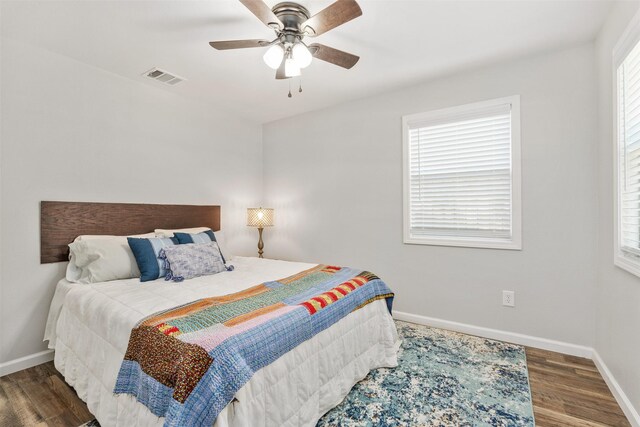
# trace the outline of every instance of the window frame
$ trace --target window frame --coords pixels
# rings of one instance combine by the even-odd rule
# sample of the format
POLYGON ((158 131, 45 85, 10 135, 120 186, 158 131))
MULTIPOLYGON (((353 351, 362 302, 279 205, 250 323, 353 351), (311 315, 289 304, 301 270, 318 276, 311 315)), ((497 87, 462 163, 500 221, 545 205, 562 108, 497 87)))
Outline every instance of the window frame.
POLYGON ((631 21, 615 46, 612 55, 612 99, 613 177, 614 215, 613 221, 614 231, 614 265, 635 275, 640 277, 640 257, 622 250, 622 231, 620 226, 621 198, 620 156, 621 152, 620 129, 619 98, 620 82, 618 78, 618 69, 627 57, 640 41, 640 13, 637 13, 631 21))
POLYGON ((522 220, 521 197, 521 161, 520 96, 515 95, 506 97, 494 99, 420 113, 402 116, 403 160, 403 244, 409 244, 461 247, 515 250, 522 250, 522 220), (505 104, 511 104, 511 184, 512 188, 511 201, 511 239, 493 238, 452 236, 432 236, 416 238, 411 236, 410 227, 410 149, 409 126, 411 122, 445 118, 449 116, 453 118, 462 114, 500 106, 505 104))

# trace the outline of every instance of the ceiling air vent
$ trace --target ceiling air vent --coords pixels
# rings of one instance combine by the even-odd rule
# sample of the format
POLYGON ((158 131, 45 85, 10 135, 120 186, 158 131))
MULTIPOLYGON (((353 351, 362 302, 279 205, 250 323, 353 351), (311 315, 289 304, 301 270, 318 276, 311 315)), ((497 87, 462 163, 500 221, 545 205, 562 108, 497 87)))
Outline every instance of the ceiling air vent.
POLYGON ((185 80, 184 78, 180 77, 157 68, 154 68, 142 74, 145 76, 163 83, 170 85, 174 85, 181 82, 185 80))

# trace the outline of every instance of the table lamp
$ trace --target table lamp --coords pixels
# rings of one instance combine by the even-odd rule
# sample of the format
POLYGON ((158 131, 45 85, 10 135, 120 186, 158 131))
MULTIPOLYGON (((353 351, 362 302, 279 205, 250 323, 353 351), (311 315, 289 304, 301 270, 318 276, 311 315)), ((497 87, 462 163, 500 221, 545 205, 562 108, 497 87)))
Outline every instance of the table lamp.
POLYGON ((275 225, 274 224, 274 209, 270 208, 247 208, 247 225, 253 227, 257 227, 259 232, 258 250, 259 258, 263 258, 263 248, 264 246, 262 236, 263 228, 275 225))

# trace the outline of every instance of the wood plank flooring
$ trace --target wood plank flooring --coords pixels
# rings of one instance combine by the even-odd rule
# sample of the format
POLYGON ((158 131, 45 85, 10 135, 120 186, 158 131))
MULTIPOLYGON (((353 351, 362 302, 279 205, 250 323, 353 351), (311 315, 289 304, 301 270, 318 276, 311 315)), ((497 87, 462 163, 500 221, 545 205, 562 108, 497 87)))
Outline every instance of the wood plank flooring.
POLYGON ((593 362, 591 360, 532 348, 526 348, 527 360, 535 417, 537 426, 548 427, 562 426, 566 427, 581 426, 630 426, 630 425, 593 362))
POLYGON ((0 426, 5 427, 76 427, 94 418, 87 408, 85 403, 78 397, 73 389, 65 383, 63 378, 54 366, 52 361, 38 366, 14 373, 4 377, 0 377, 0 426))
MULTIPOLYGON (((608 426, 630 426, 604 381, 591 360, 526 347, 526 350, 536 425, 541 427, 608 426)), ((71 387, 67 385, 54 367, 52 362, 41 365, 0 378, 0 427, 76 427, 92 419, 93 416, 71 387)))

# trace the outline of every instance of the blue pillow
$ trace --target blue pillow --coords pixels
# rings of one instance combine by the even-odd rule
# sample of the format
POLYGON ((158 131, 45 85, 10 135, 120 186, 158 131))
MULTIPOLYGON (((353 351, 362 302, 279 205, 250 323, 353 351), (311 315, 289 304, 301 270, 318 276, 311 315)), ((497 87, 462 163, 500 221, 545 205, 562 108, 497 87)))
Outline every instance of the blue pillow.
POLYGON ((167 272, 164 266, 164 262, 158 258, 160 252, 162 248, 179 244, 177 239, 173 238, 134 238, 128 237, 127 240, 136 260, 136 262, 141 273, 140 282, 150 281, 165 277, 167 272))
MULTIPOLYGON (((203 232, 195 234, 178 232, 174 232, 174 237, 180 244, 203 243, 216 242, 214 231, 208 230, 203 232)), ((220 255, 222 259, 223 263, 227 264, 221 251, 220 250, 220 255)))

